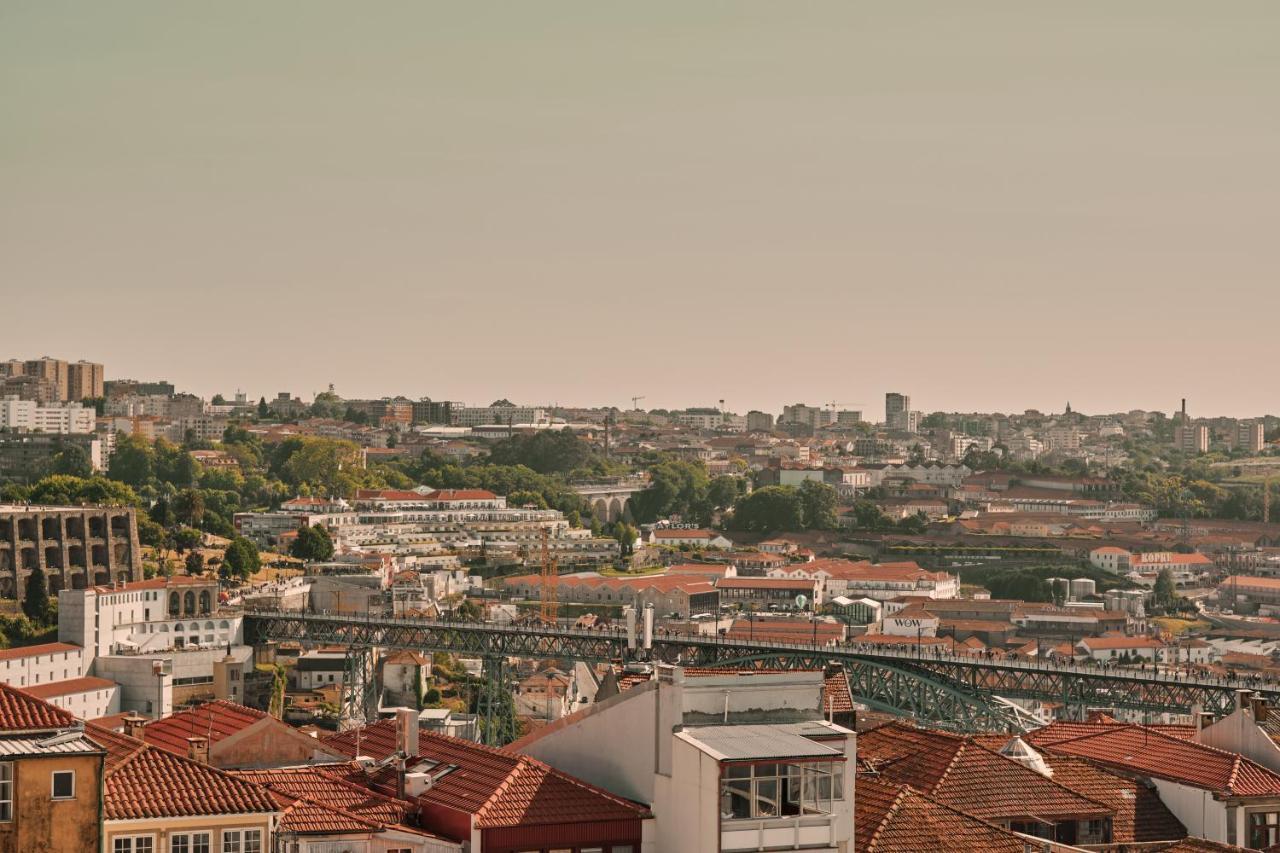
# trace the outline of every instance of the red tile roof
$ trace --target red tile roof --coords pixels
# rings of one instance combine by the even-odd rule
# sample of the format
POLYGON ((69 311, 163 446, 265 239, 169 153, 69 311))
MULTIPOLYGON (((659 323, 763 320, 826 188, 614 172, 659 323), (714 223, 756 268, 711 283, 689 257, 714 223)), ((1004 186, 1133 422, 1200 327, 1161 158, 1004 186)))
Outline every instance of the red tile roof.
POLYGON ((281 831, 301 835, 341 835, 357 833, 375 833, 384 828, 380 824, 341 810, 309 801, 295 798, 272 791, 270 796, 282 809, 279 825, 281 831))
POLYGON ((869 762, 887 779, 895 783, 908 784, 942 803, 979 818, 994 820, 1025 819, 1065 820, 1110 817, 1114 809, 1072 790, 1033 770, 984 746, 973 738, 917 728, 901 723, 890 723, 860 734, 857 745, 859 758, 869 762))
POLYGON ((108 820, 148 819, 214 815, 275 812, 279 808, 265 789, 217 769, 148 745, 138 740, 88 723, 86 731, 90 738, 107 749, 104 815, 108 820))
POLYGON ((179 755, 186 756, 188 750, 187 737, 207 737, 211 746, 226 737, 236 733, 268 716, 264 712, 224 700, 205 703, 192 709, 177 712, 169 716, 146 724, 142 731, 143 739, 148 743, 179 755))
MULTIPOLYGON (((532 758, 421 729, 418 759, 457 767, 438 779, 419 799, 423 802, 474 815, 477 827, 487 828, 648 818, 648 809, 556 770, 532 758)), ((386 720, 361 729, 359 752, 379 760, 396 751, 395 720, 386 720)), ((383 768, 368 776, 360 768, 346 775, 348 779, 388 794, 395 789, 394 768, 383 768)), ((321 738, 325 746, 354 757, 357 737, 355 729, 321 738)))
POLYGON ((10 732, 33 731, 46 731, 69 727, 75 724, 75 718, 71 714, 21 690, 5 684, 0 684, 0 731, 10 732))
POLYGON ((351 765, 344 764, 328 769, 317 766, 308 766, 270 769, 229 771, 235 776, 265 787, 274 792, 340 810, 370 821, 385 825, 402 823, 413 808, 410 803, 382 795, 342 778, 339 774, 351 771, 351 765))
POLYGON ((1164 804, 1156 790, 1144 783, 1109 772, 1085 759, 1065 756, 1047 755, 1048 763, 1053 771, 1053 780, 1092 799, 1110 806, 1115 812, 1112 824, 1112 841, 1117 842, 1145 842, 1174 840, 1186 836, 1186 829, 1164 804))
POLYGON ((64 652, 81 652, 81 647, 66 643, 54 642, 29 646, 25 646, 0 650, 0 661, 13 660, 64 652))
POLYGON ((945 805, 905 786, 870 776, 859 776, 854 800, 855 824, 855 849, 863 853, 1023 853, 1027 846, 1022 837, 945 805))
POLYGON ((1249 797, 1280 797, 1280 775, 1236 754, 1172 736, 1152 728, 1135 725, 1100 725, 1094 732, 1063 738, 1061 730, 1054 732, 1056 723, 1031 734, 1028 741, 1055 754, 1084 757, 1104 766, 1185 784, 1228 796, 1249 797))
POLYGON ((27 693, 40 699, 47 699, 98 690, 114 689, 118 683, 107 679, 87 676, 31 686, 23 688, 27 693))

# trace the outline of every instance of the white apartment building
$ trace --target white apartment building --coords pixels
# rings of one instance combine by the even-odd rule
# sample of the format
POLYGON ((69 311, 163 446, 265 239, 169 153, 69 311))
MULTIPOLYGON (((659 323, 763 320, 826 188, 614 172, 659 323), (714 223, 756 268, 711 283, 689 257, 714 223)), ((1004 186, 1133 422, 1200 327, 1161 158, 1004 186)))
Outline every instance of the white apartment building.
POLYGON ((83 647, 64 642, 54 642, 31 646, 0 650, 0 682, 24 689, 29 687, 80 678, 88 670, 83 647))
POLYGON ((616 794, 650 805, 655 816, 653 849, 669 853, 801 849, 822 853, 852 850, 855 747, 855 733, 824 719, 821 672, 687 677, 683 668, 662 666, 657 678, 601 700, 514 743, 511 748, 616 794), (627 732, 628 749, 617 749, 618 732, 627 732))
POLYGON ((117 683, 108 679, 91 676, 77 678, 26 688, 27 692, 34 696, 69 712, 81 719, 92 720, 121 712, 122 689, 117 683))
POLYGON ((851 599, 866 598, 882 602, 906 595, 920 595, 935 599, 951 599, 959 596, 960 583, 958 576, 942 572, 927 571, 912 563, 875 564, 834 559, 823 559, 768 570, 767 578, 797 578, 817 580, 821 583, 824 597, 844 596, 851 599))
POLYGON ((22 689, 83 719, 93 719, 119 712, 121 691, 117 684, 109 680, 85 675, 88 667, 84 648, 66 642, 54 642, 32 646, 0 650, 0 682, 22 689))
POLYGON ((179 703, 188 697, 205 695, 212 689, 214 661, 223 658, 229 645, 240 660, 251 658, 252 650, 242 644, 243 622, 242 612, 220 606, 217 581, 177 575, 118 585, 59 591, 59 640, 83 648, 83 674, 108 679, 121 685, 118 708, 158 717, 171 712, 176 691, 179 703))
POLYGON ((544 423, 550 420, 548 411, 543 408, 516 406, 487 406, 485 407, 452 407, 451 412, 451 423, 456 426, 470 427, 487 425, 528 424, 544 423))
POLYGON ((78 402, 55 406, 42 405, 33 400, 22 400, 13 395, 0 399, 0 428, 16 431, 37 431, 56 434, 89 434, 96 430, 96 414, 93 408, 87 408, 78 402))

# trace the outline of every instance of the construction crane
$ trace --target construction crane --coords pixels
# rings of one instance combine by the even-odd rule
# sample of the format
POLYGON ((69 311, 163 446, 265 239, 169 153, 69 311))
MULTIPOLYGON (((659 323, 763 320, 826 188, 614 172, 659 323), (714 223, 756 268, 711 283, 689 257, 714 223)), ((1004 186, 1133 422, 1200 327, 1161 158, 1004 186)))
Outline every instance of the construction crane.
POLYGON ((541 530, 541 606, 540 615, 543 623, 549 625, 556 625, 558 609, 558 567, 556 561, 550 554, 548 530, 544 526, 541 530))
POLYGON ((643 395, 640 395, 631 397, 634 411, 639 411, 638 402, 647 398, 643 395))

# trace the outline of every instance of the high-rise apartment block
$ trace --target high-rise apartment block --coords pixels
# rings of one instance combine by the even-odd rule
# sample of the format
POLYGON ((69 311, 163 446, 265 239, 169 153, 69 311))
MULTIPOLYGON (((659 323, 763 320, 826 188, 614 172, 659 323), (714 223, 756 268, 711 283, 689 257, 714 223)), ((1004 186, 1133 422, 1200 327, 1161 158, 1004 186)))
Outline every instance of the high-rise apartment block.
POLYGON ((104 369, 102 364, 83 361, 79 361, 68 365, 67 374, 67 400, 77 401, 104 396, 104 369))
POLYGON ((1265 447, 1265 428, 1262 421, 1244 421, 1237 423, 1232 438, 1232 445, 1234 449, 1242 450, 1252 453, 1260 453, 1265 447))
POLYGON ((1197 454, 1208 453, 1210 444, 1210 431, 1208 426, 1204 424, 1186 423, 1175 424, 1173 445, 1184 453, 1197 454))
POLYGON ((21 360, 13 359, 0 363, 0 396, 11 395, 41 403, 75 401, 103 395, 103 365, 84 361, 73 363, 45 356, 39 359, 21 360))
POLYGON ((769 432, 773 430, 774 422, 773 415, 756 410, 752 410, 747 413, 746 418, 746 428, 748 432, 769 432))
POLYGON ((799 424, 816 429, 830 423, 830 413, 822 408, 797 403, 789 406, 784 406, 780 423, 799 424))
POLYGON ((886 395, 885 414, 885 422, 888 429, 906 432, 917 432, 919 429, 920 413, 911 410, 911 401, 909 396, 889 391, 886 395))

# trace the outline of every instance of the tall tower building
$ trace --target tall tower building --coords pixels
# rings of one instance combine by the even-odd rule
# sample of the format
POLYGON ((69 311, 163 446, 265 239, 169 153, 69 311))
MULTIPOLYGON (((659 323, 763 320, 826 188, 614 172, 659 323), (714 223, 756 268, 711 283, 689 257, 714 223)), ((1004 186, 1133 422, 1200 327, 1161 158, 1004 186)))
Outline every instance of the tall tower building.
POLYGON ((66 399, 72 401, 79 401, 89 398, 95 398, 104 396, 104 369, 102 364, 83 361, 67 364, 67 380, 68 386, 66 399))
POLYGON ((889 391, 886 395, 885 412, 885 422, 888 429, 911 432, 919 431, 919 413, 911 411, 911 401, 909 396, 889 391))

